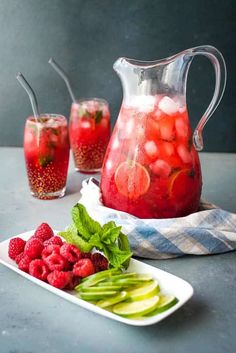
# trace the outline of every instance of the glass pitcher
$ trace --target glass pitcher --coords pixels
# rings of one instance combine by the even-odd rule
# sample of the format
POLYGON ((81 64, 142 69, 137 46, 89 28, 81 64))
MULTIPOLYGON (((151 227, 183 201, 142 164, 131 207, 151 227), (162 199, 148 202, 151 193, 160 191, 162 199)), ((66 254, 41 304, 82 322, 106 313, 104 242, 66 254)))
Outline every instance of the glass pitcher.
POLYGON ((215 48, 211 46, 201 46, 189 49, 178 54, 162 60, 147 62, 124 58, 119 58, 114 64, 114 69, 118 74, 121 80, 123 89, 123 100, 121 108, 104 160, 101 178, 101 189, 104 206, 127 212, 141 218, 168 218, 185 216, 198 210, 202 184, 201 168, 197 151, 202 150, 203 146, 202 131, 206 123, 217 107, 222 97, 225 88, 226 78, 226 68, 222 54, 215 48), (214 94, 209 106, 199 122, 194 132, 191 131, 186 104, 186 84, 188 72, 192 59, 197 55, 204 55, 210 60, 214 67, 216 80, 214 94))

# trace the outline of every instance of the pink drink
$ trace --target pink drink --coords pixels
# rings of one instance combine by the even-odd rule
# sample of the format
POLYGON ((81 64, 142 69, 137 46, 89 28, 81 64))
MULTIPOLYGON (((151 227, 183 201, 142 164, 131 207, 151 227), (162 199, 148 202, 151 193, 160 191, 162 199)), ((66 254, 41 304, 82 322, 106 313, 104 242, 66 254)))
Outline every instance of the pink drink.
POLYGON ((72 104, 70 119, 70 142, 73 153, 75 166, 78 171, 90 173, 98 171, 101 169, 105 153, 110 137, 110 116, 108 104, 105 100, 95 98, 88 100, 82 100, 72 104))
POLYGON ((67 176, 69 157, 69 141, 67 123, 65 117, 59 115, 49 114, 44 114, 39 117, 38 122, 34 117, 30 117, 26 120, 24 139, 24 151, 29 184, 32 195, 40 199, 52 199, 64 196, 67 176))
POLYGON ((198 155, 192 143, 192 133, 188 118, 186 107, 177 104, 170 97, 157 97, 151 108, 141 110, 136 106, 122 106, 104 161, 101 182, 102 195, 105 206, 130 213, 141 218, 164 218, 185 216, 198 210, 202 183, 200 165, 198 155))

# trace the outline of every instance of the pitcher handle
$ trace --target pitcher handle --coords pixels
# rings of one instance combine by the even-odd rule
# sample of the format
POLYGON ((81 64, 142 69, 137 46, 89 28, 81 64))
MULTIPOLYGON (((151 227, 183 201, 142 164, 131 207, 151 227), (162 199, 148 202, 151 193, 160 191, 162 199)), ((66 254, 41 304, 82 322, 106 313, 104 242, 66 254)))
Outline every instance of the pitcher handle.
POLYGON ((203 148, 203 143, 202 132, 204 127, 218 106, 222 98, 225 88, 227 76, 227 73, 225 61, 221 53, 215 47, 206 45, 207 46, 200 46, 192 48, 187 51, 189 56, 203 55, 207 57, 211 62, 214 68, 215 74, 215 88, 214 92, 213 97, 207 109, 200 120, 193 134, 193 143, 197 151, 201 151, 203 148))

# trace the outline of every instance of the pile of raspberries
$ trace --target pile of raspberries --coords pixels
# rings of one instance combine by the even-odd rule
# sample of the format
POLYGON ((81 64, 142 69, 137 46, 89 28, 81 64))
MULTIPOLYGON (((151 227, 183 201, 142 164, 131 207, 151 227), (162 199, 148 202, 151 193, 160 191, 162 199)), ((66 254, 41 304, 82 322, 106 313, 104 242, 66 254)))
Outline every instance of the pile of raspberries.
POLYGON ((81 252, 79 248, 74 245, 62 241, 61 237, 54 235, 53 231, 47 223, 42 223, 36 230, 33 236, 32 236, 26 241, 18 237, 12 238, 9 243, 8 256, 15 261, 19 269, 39 279, 48 283, 57 288, 64 289, 73 289, 79 284, 81 279, 100 271, 106 270, 108 267, 108 261, 103 255, 97 252, 93 253, 87 252, 81 252))

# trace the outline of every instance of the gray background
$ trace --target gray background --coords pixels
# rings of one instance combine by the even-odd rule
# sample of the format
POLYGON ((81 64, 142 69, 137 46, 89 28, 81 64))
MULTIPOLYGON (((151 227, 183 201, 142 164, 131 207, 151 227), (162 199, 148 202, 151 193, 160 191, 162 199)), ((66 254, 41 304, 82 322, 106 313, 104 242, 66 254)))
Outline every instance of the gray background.
MULTIPOLYGON (((235 102, 236 89, 235 80, 236 67, 235 54, 235 22, 236 14, 234 0, 181 0, 177 1, 165 0, 49 0, 0 0, 0 137, 0 146, 22 146, 25 119, 31 112, 28 97, 14 77, 19 70, 23 73, 34 88, 37 94, 41 111, 59 113, 68 117, 70 106, 70 99, 63 83, 47 63, 48 59, 52 56, 60 62, 69 74, 77 97, 99 96, 108 100, 111 108, 113 124, 115 122, 122 98, 120 82, 112 68, 113 63, 120 55, 145 60, 152 60, 168 56, 190 47, 205 44, 214 45, 222 52, 226 60, 228 72, 228 84, 222 103, 205 129, 205 151, 236 152, 236 144, 235 133, 236 129, 235 102)), ((205 58, 196 58, 191 68, 188 83, 188 104, 193 128, 208 104, 213 93, 214 77, 211 65, 205 58)))

